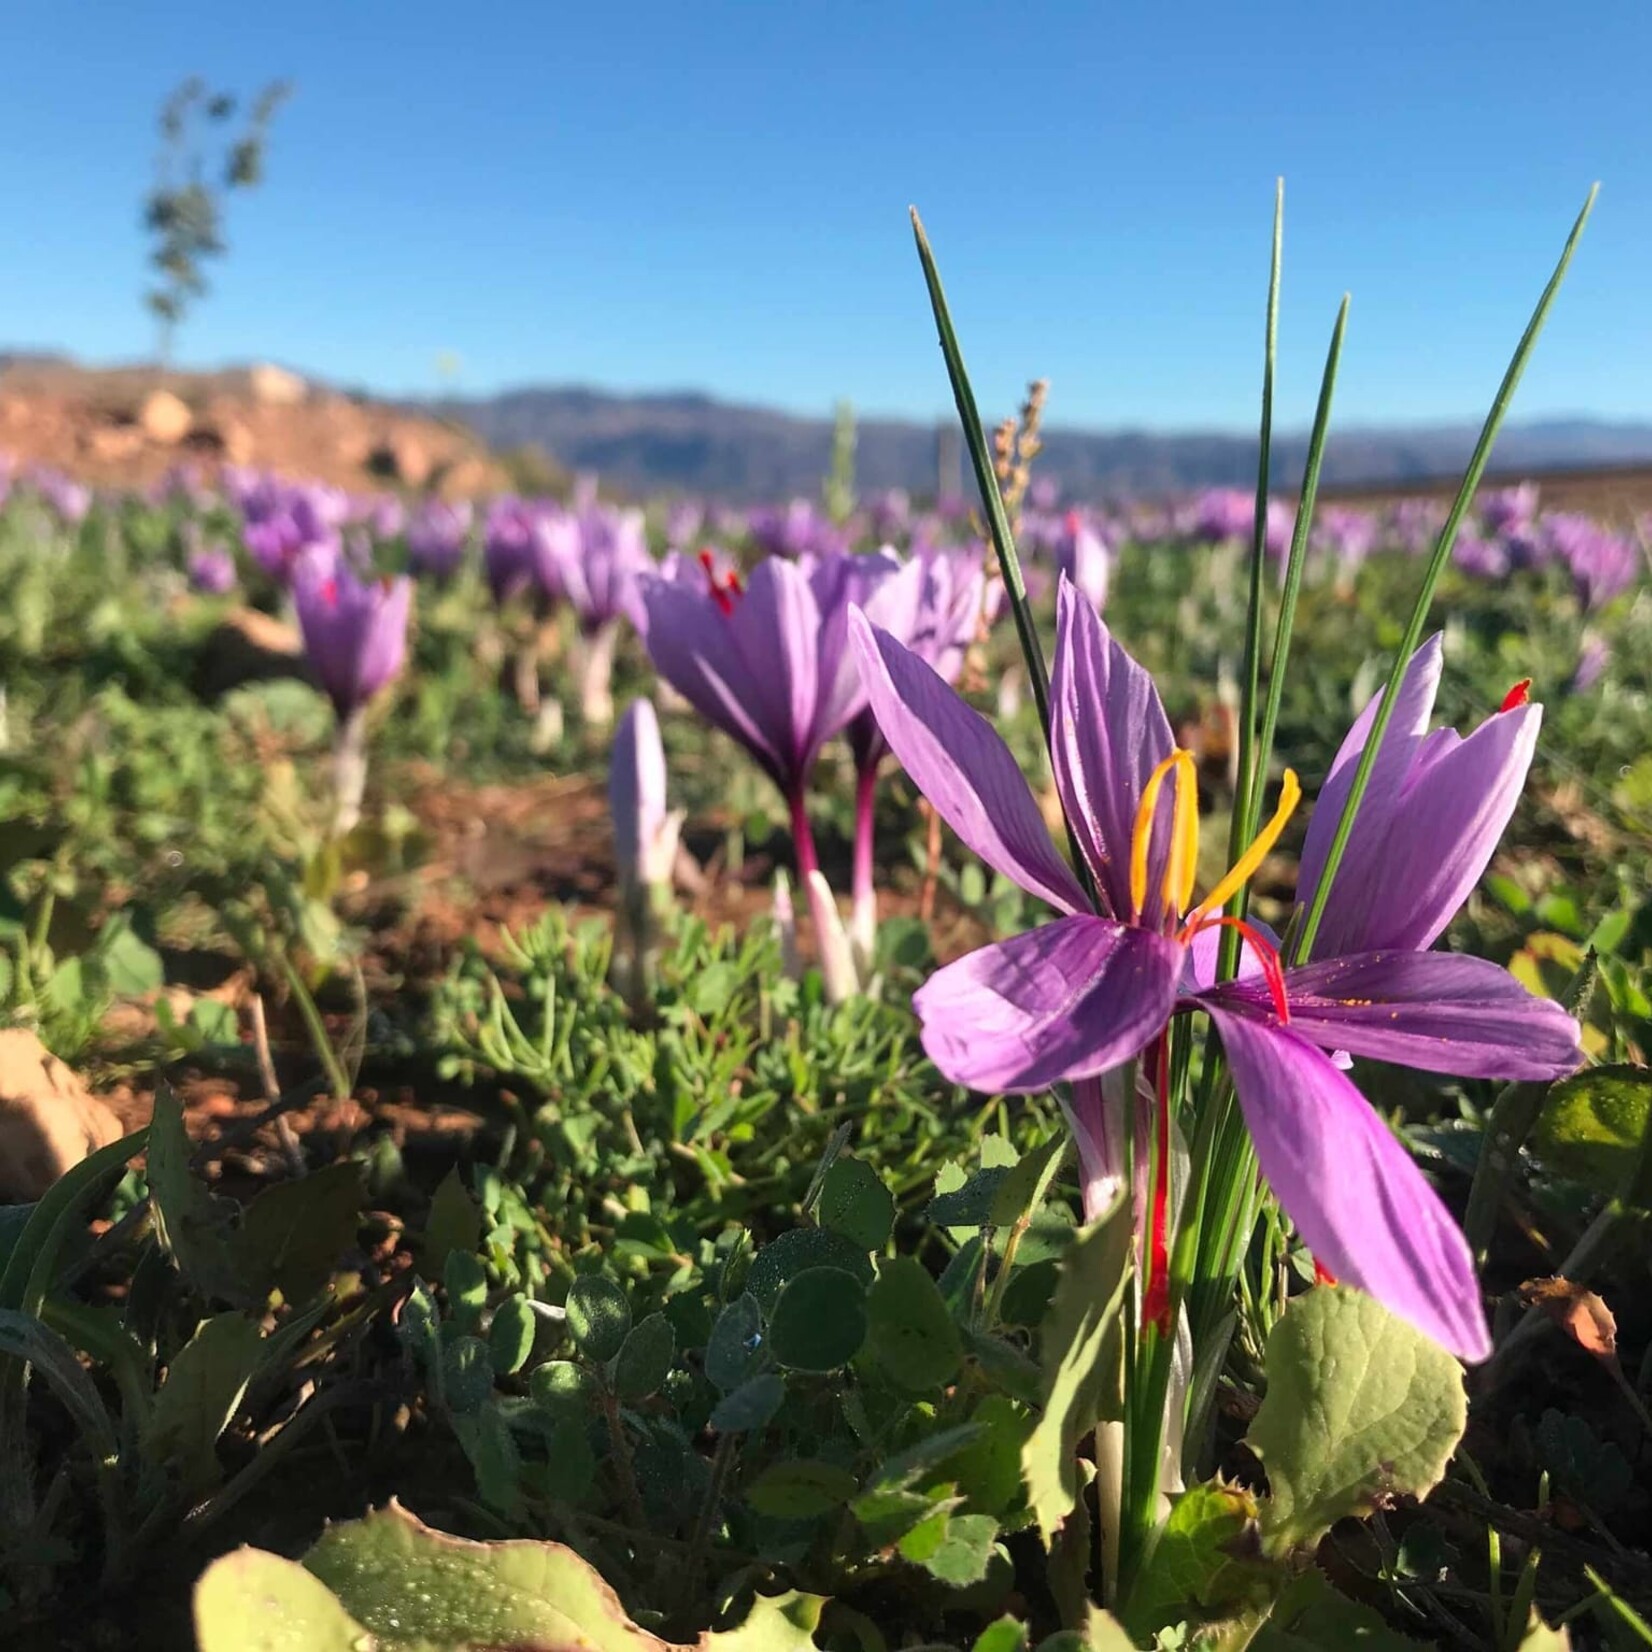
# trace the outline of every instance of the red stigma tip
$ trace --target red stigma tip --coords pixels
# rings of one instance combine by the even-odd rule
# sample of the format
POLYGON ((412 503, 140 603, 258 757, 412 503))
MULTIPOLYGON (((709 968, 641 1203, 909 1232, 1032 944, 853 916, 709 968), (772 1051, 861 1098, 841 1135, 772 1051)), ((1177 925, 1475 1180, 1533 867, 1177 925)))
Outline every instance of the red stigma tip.
POLYGON ((708 547, 700 549, 697 559, 705 574, 709 594, 723 616, 731 616, 734 606, 729 592, 739 593, 738 577, 731 571, 725 578, 723 584, 719 585, 712 550, 708 547))
POLYGON ((1068 534, 1075 535, 1079 532, 1081 525, 1080 513, 1075 509, 1067 511, 1065 518, 1065 529, 1068 534))
POLYGON ((336 579, 328 578, 321 583, 320 594, 324 602, 331 607, 336 606, 338 601, 338 584, 336 579))
POLYGON ((1513 685, 1505 696, 1499 708, 1499 712, 1507 712, 1529 703, 1532 678, 1524 678, 1513 685))
POLYGON ((1212 927, 1232 927, 1250 947, 1259 965, 1277 1017, 1282 1024, 1289 1024, 1290 1016, 1282 962, 1278 950, 1252 925, 1232 915, 1212 915, 1201 922, 1193 932, 1212 927))
POLYGON ((1315 1256, 1314 1263, 1315 1285, 1336 1286, 1338 1282, 1336 1276, 1315 1256))

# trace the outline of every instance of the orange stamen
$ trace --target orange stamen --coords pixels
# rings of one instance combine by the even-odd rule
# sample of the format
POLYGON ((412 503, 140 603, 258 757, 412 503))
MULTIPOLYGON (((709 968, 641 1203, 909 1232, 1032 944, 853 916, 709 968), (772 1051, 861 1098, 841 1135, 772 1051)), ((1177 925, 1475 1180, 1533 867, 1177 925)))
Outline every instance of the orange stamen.
POLYGON ((1499 706, 1499 712, 1507 712, 1529 703, 1532 679, 1528 677, 1517 682, 1511 687, 1499 706))

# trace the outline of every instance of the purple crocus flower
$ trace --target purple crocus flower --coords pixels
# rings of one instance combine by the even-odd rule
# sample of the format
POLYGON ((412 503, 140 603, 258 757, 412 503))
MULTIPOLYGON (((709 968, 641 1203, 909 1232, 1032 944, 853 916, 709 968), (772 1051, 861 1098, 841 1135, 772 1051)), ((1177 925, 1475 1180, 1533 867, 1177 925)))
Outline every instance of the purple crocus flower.
POLYGON ((483 540, 484 572, 495 601, 501 606, 518 595, 531 595, 547 607, 562 595, 563 567, 577 555, 577 525, 573 518, 557 510, 512 497, 496 501, 487 514, 483 540))
POLYGON ((188 558, 188 577, 190 584, 197 592, 214 596, 225 595, 234 588, 236 581, 235 563, 228 551, 220 545, 209 545, 194 551, 188 558))
POLYGON ((448 580, 454 575, 463 559, 473 520, 473 508, 469 501, 447 502, 433 498, 422 505, 407 527, 408 562, 418 572, 439 581, 448 580))
MULTIPOLYGON (((1221 984, 1200 981, 1192 941, 1224 920, 1220 910, 1277 841, 1299 792, 1288 770, 1277 814, 1232 869, 1195 905, 1198 815, 1194 758, 1177 748, 1153 682, 1066 582, 1062 583, 1051 690, 1053 777, 1098 894, 1094 909, 1045 827, 1037 803, 1002 739, 918 658, 856 614, 850 624, 872 707, 892 748, 941 815, 983 860, 1064 914, 1054 922, 971 954, 935 974, 914 998, 925 1049, 948 1079, 988 1092, 1035 1092, 1063 1080, 1092 1079, 1149 1051, 1162 1063, 1162 1039, 1172 1014, 1201 1009, 1213 1020, 1262 1169, 1317 1260, 1465 1358, 1483 1359, 1490 1347, 1467 1243, 1400 1143, 1330 1057, 1336 1051, 1464 1075, 1546 1080, 1572 1070, 1579 1058, 1577 1026, 1558 1005, 1531 997, 1504 969, 1475 958, 1417 951, 1485 842, 1480 803, 1508 780, 1504 749, 1533 718, 1530 713, 1483 744, 1423 733, 1411 709, 1394 721, 1410 738, 1382 751, 1373 798, 1391 797, 1386 834, 1363 833, 1360 851, 1344 858, 1316 959, 1291 969, 1254 928, 1244 935, 1256 972, 1221 984), (1421 916, 1384 898, 1412 818, 1429 860, 1451 863, 1437 878, 1419 868, 1421 916), (1331 935, 1386 932, 1384 949, 1336 953, 1331 935)), ((1331 826, 1351 779, 1348 742, 1322 796, 1331 826)))
POLYGON ((1488 492, 1481 501, 1481 517, 1487 533, 1495 537, 1527 531, 1537 518, 1539 491, 1536 483, 1526 482, 1518 485, 1488 492))
POLYGON ((361 579, 343 559, 311 554, 301 558, 294 573, 293 594, 305 653, 316 678, 333 703, 341 724, 348 721, 400 672, 404 660, 412 587, 407 577, 361 579))
POLYGON ((1198 496, 1192 506, 1189 536, 1206 544, 1248 539, 1254 531, 1255 498, 1239 489, 1210 489, 1198 496))
POLYGON ((1582 638, 1578 661, 1569 684, 1569 692, 1584 693, 1594 687, 1604 673, 1611 659, 1612 652, 1609 645, 1598 635, 1589 632, 1582 638))
POLYGON ((1092 522, 1076 509, 1066 512, 1052 546, 1056 566, 1099 614, 1105 608, 1110 584, 1111 556, 1108 546, 1092 522))
POLYGON ((781 507, 759 507, 752 510, 748 519, 748 531, 757 548, 767 554, 794 558, 809 555, 825 555, 844 550, 843 535, 812 500, 798 498, 781 507))
POLYGON ((792 562, 773 556, 760 561, 745 584, 708 575, 698 586, 685 576, 649 578, 643 585, 647 645, 657 671, 706 718, 738 741, 773 780, 789 804, 799 867, 805 875, 818 868, 805 807, 806 789, 820 750, 867 702, 848 645, 847 622, 850 603, 867 601, 876 582, 897 572, 892 558, 838 554, 792 562))

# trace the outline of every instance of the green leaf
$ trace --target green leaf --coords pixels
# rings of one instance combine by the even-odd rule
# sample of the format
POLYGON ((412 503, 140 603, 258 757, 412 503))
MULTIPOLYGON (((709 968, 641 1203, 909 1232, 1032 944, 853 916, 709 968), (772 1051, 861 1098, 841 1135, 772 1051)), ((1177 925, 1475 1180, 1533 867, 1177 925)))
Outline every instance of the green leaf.
POLYGON ((962 1339, 937 1286, 927 1269, 915 1257, 903 1256, 884 1261, 866 1299, 871 1351, 893 1382, 908 1393, 924 1393, 944 1386, 956 1376, 962 1359, 962 1339))
POLYGON ((623 1401, 635 1402, 654 1394, 666 1380, 675 1359, 676 1343, 674 1328, 663 1313, 655 1312, 646 1316, 630 1330, 616 1358, 614 1377, 614 1390, 623 1401))
POLYGON ((1025 1626, 1006 1616, 991 1625, 976 1637, 970 1652, 1027 1652, 1028 1640, 1025 1626))
POLYGON ((809 1268, 830 1267, 848 1271, 865 1284, 871 1284, 873 1270, 865 1249, 827 1228, 798 1228, 789 1230, 758 1251, 746 1278, 746 1289, 765 1311, 771 1311, 786 1281, 809 1268))
POLYGON ((763 1427, 776 1415, 785 1397, 784 1381, 771 1371, 752 1378, 724 1396, 710 1414, 709 1425, 713 1430, 724 1433, 745 1432, 763 1427))
POLYGON ((971 1418, 982 1430, 949 1465, 949 1472, 973 1512, 983 1512, 1002 1518, 1018 1498, 1021 1490, 1021 1452, 1033 1426, 1033 1419, 1025 1409, 1004 1395, 990 1393, 976 1405, 971 1418))
POLYGON ((373 1652, 374 1642, 365 1629, 350 1616, 333 1592, 297 1562, 252 1548, 243 1548, 213 1561, 197 1582, 192 1600, 197 1652, 373 1652))
POLYGON ((435 1281, 443 1278, 449 1254, 454 1251, 475 1252, 481 1243, 481 1215, 456 1169, 450 1169, 436 1189, 427 1218, 419 1263, 425 1278, 435 1281))
POLYGON ((453 1323, 459 1330, 470 1331, 478 1326, 486 1305, 488 1282, 486 1265, 480 1257, 469 1251, 452 1250, 448 1254, 443 1274, 443 1282, 453 1323))
POLYGON ((1093 1224, 1079 1230, 1060 1265, 1060 1276, 1042 1332, 1043 1411, 1022 1452, 1022 1466, 1029 1502, 1046 1543, 1072 1511, 1080 1490, 1077 1452, 1080 1439, 1102 1420, 1121 1414, 1123 1345, 1120 1320, 1132 1234, 1123 1196, 1093 1224))
POLYGON ((961 1186, 949 1191, 939 1191, 926 1208, 925 1215, 934 1225, 957 1229, 977 1229, 991 1224, 997 1196, 1012 1172, 1008 1167, 997 1165, 981 1169, 968 1176, 961 1186))
POLYGON ((328 1282, 342 1253, 355 1241, 363 1193, 362 1166, 348 1161, 328 1165, 303 1177, 265 1188, 246 1206, 241 1225, 230 1242, 231 1264, 260 1299, 276 1288, 288 1304, 303 1304, 328 1282))
POLYGON ((520 1294, 508 1298, 496 1311, 489 1329, 488 1342, 491 1365, 496 1376, 510 1376, 521 1370, 532 1354, 537 1328, 537 1318, 528 1299, 520 1294))
POLYGON ((1440 1479, 1466 1424, 1466 1398, 1460 1366, 1450 1354, 1364 1293, 1345 1287, 1318 1287, 1292 1300, 1268 1337, 1265 1360, 1268 1390, 1246 1439, 1264 1463, 1272 1492, 1262 1520, 1270 1547, 1279 1552, 1316 1542, 1339 1518, 1369 1511, 1393 1496, 1424 1496, 1440 1479))
POLYGON ((770 1315, 768 1345, 772 1357, 783 1366, 804 1372, 825 1373, 847 1365, 863 1347, 868 1333, 867 1292, 861 1280, 843 1269, 826 1266, 809 1268, 793 1276, 781 1290, 770 1315))
POLYGON ((522 1501, 521 1481, 522 1467, 520 1455, 507 1423, 496 1405, 483 1404, 478 1407, 452 1416, 454 1431, 471 1464, 480 1496, 486 1505, 509 1517, 519 1514, 522 1501))
POLYGON ((1231 1643, 1254 1652, 1325 1652, 1326 1648, 1358 1647, 1363 1652, 1422 1652, 1423 1644, 1394 1631, 1373 1608, 1355 1602, 1337 1592, 1318 1570, 1308 1570, 1289 1585, 1249 1639, 1231 1643))
POLYGON ((1258 1504, 1246 1489, 1212 1481, 1193 1486, 1176 1498, 1130 1594, 1125 1618, 1138 1640, 1187 1617, 1191 1606, 1229 1611, 1242 1602, 1260 1607, 1270 1591, 1270 1580, 1260 1563, 1235 1558, 1249 1549, 1259 1550, 1258 1504))
POLYGON ((164 984, 164 966, 159 954, 136 935, 123 920, 112 934, 107 928, 100 938, 98 953, 109 991, 116 997, 136 997, 160 990, 164 984))
POLYGON ((1028 1219, 1041 1201, 1058 1166, 1069 1138, 1063 1130, 1019 1159, 998 1185, 988 1215, 993 1226, 1008 1227, 1028 1219))
POLYGON ((818 1209, 821 1226, 842 1235, 864 1251, 877 1251, 887 1243, 894 1225, 896 1209, 894 1196, 869 1163, 845 1154, 834 1160, 824 1179, 818 1209))
POLYGON ((450 1411, 460 1415, 477 1411, 485 1404, 493 1390, 493 1368, 487 1344, 473 1336, 458 1336, 443 1348, 441 1369, 442 1395, 450 1411))
POLYGON ((142 1433, 142 1451, 151 1462, 176 1468, 186 1489, 196 1492, 214 1483, 219 1473, 215 1444, 238 1409, 264 1350, 259 1325, 242 1313, 226 1313, 203 1322, 189 1341, 173 1358, 142 1433))
POLYGON ((986 1575, 998 1536, 998 1524, 992 1517, 980 1514, 954 1514, 948 1519, 944 1536, 938 1548, 921 1563, 932 1576, 953 1587, 964 1587, 981 1581, 986 1575))
POLYGON ((604 1362, 616 1356, 632 1326, 630 1308, 623 1291, 610 1280, 600 1275, 582 1275, 574 1281, 568 1293, 566 1308, 568 1329, 581 1350, 593 1361, 604 1362))
POLYGON ((593 1380, 582 1367, 569 1360, 551 1360, 536 1368, 529 1379, 530 1396, 535 1402, 560 1415, 578 1419, 586 1412, 595 1391, 593 1380))
POLYGON ((776 1652, 812 1652, 824 1599, 795 1593, 757 1598, 745 1623, 736 1629, 705 1634, 689 1648, 671 1646, 632 1622, 609 1584, 572 1549, 542 1540, 478 1543, 431 1530, 394 1503, 385 1511, 327 1529, 299 1566, 255 1550, 242 1550, 213 1563, 196 1587, 194 1606, 200 1652, 462 1652, 479 1647, 511 1647, 517 1652, 776 1652))
POLYGON ((771 1464, 746 1491, 747 1500, 759 1513, 771 1518, 789 1520, 812 1519, 843 1506, 857 1491, 858 1483, 854 1475, 838 1465, 812 1459, 790 1459, 771 1464))
POLYGON ((1593 1067, 1557 1083, 1551 1088, 1530 1141, 1532 1149, 1546 1165, 1608 1194, 1620 1191, 1634 1166, 1652 1111, 1652 1072, 1629 1064, 1593 1067))
POLYGON ((727 1392, 740 1386, 752 1372, 754 1366, 761 1357, 762 1318, 757 1300, 747 1292, 723 1308, 714 1324, 707 1345, 704 1362, 706 1378, 719 1390, 727 1392))
POLYGON ((188 1281, 203 1293, 224 1301, 242 1301, 245 1294, 233 1261, 230 1246, 230 1206, 214 1197, 190 1169, 191 1148, 179 1104, 168 1087, 157 1089, 149 1137, 147 1173, 158 1239, 188 1281))

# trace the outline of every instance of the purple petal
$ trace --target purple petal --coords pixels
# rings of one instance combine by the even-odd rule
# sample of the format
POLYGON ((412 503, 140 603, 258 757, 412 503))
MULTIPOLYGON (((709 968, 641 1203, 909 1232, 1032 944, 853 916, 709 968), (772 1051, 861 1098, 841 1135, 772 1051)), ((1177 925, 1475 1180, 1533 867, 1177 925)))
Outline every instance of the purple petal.
MULTIPOLYGON (((1505 1079, 1550 1080, 1575 1070, 1582 1058, 1577 1024, 1558 1003, 1533 996, 1503 968, 1479 958, 1442 953, 1401 951, 1353 954, 1288 971, 1284 976, 1291 1031, 1323 1047, 1434 1072, 1505 1079)), ((1233 983, 1203 995, 1205 1003, 1223 1003, 1240 1014, 1274 1020, 1271 999, 1253 983, 1233 983)))
POLYGON ((813 733, 819 691, 818 654, 822 618, 807 576, 794 564, 770 557, 754 568, 730 618, 729 635, 745 661, 747 680, 757 694, 752 713, 799 780, 806 774, 825 737, 813 733))
POLYGON ((872 710, 889 745, 924 795, 953 830, 985 863, 1064 913, 1082 912, 1087 904, 1080 886, 1052 841, 1025 779, 1000 736, 925 663, 885 632, 877 631, 858 608, 850 611, 851 634, 872 710))
MULTIPOLYGON (((1187 947, 1187 960, 1183 976, 1183 991, 1201 992, 1215 985, 1223 929, 1215 924, 1196 930, 1187 947)), ((1263 975, 1263 965, 1254 948, 1246 941, 1241 944, 1235 980, 1260 980, 1263 975)), ((1281 939, 1270 926, 1258 918, 1250 917, 1246 923, 1278 952, 1281 939)))
MULTIPOLYGON (((1137 806, 1148 777, 1174 747, 1172 732, 1151 677, 1110 634, 1095 612, 1063 575, 1058 598, 1057 633, 1051 688, 1051 744, 1055 781, 1074 832, 1113 913, 1130 914, 1129 865, 1137 806)), ((1161 868, 1167 850, 1171 810, 1159 808, 1149 866, 1161 868)), ((1156 904, 1159 879, 1150 877, 1150 908, 1156 904)))
POLYGON ((1086 915, 1062 919, 975 952, 934 974, 913 998, 926 1051, 948 1079, 984 1093, 1040 1091, 1058 1080, 1094 1076, 1131 1058, 1164 1027, 1174 1006, 1183 955, 1176 941, 1145 930, 1086 915))
POLYGON ((656 670, 707 719, 740 742, 784 790, 787 784, 789 755, 770 729, 759 722, 754 712, 764 702, 732 637, 732 625, 705 594, 682 582, 657 577, 646 582, 643 595, 648 618, 647 646, 656 670))
MULTIPOLYGON (((1356 841, 1377 836, 1386 823, 1427 728, 1438 687, 1443 659, 1441 634, 1435 633, 1412 656, 1361 805, 1354 834, 1342 864, 1347 869, 1354 863, 1356 841)), ((1380 689, 1359 714, 1341 745, 1316 800, 1299 865, 1298 900, 1306 904, 1312 900, 1382 698, 1380 689)))
POLYGON ((1294 1030, 1266 1025, 1211 1008, 1262 1171, 1315 1257, 1341 1281, 1355 1285, 1466 1361, 1483 1360, 1491 1347, 1468 1244, 1453 1219, 1397 1139, 1346 1077, 1294 1030))
POLYGON ((1529 704, 1491 716, 1465 740, 1452 729, 1437 730, 1416 743, 1411 767, 1386 807, 1367 821, 1363 807, 1326 908, 1315 949, 1322 955, 1387 948, 1425 949, 1445 929, 1483 873, 1513 813, 1531 763, 1543 713, 1540 705, 1529 704))

